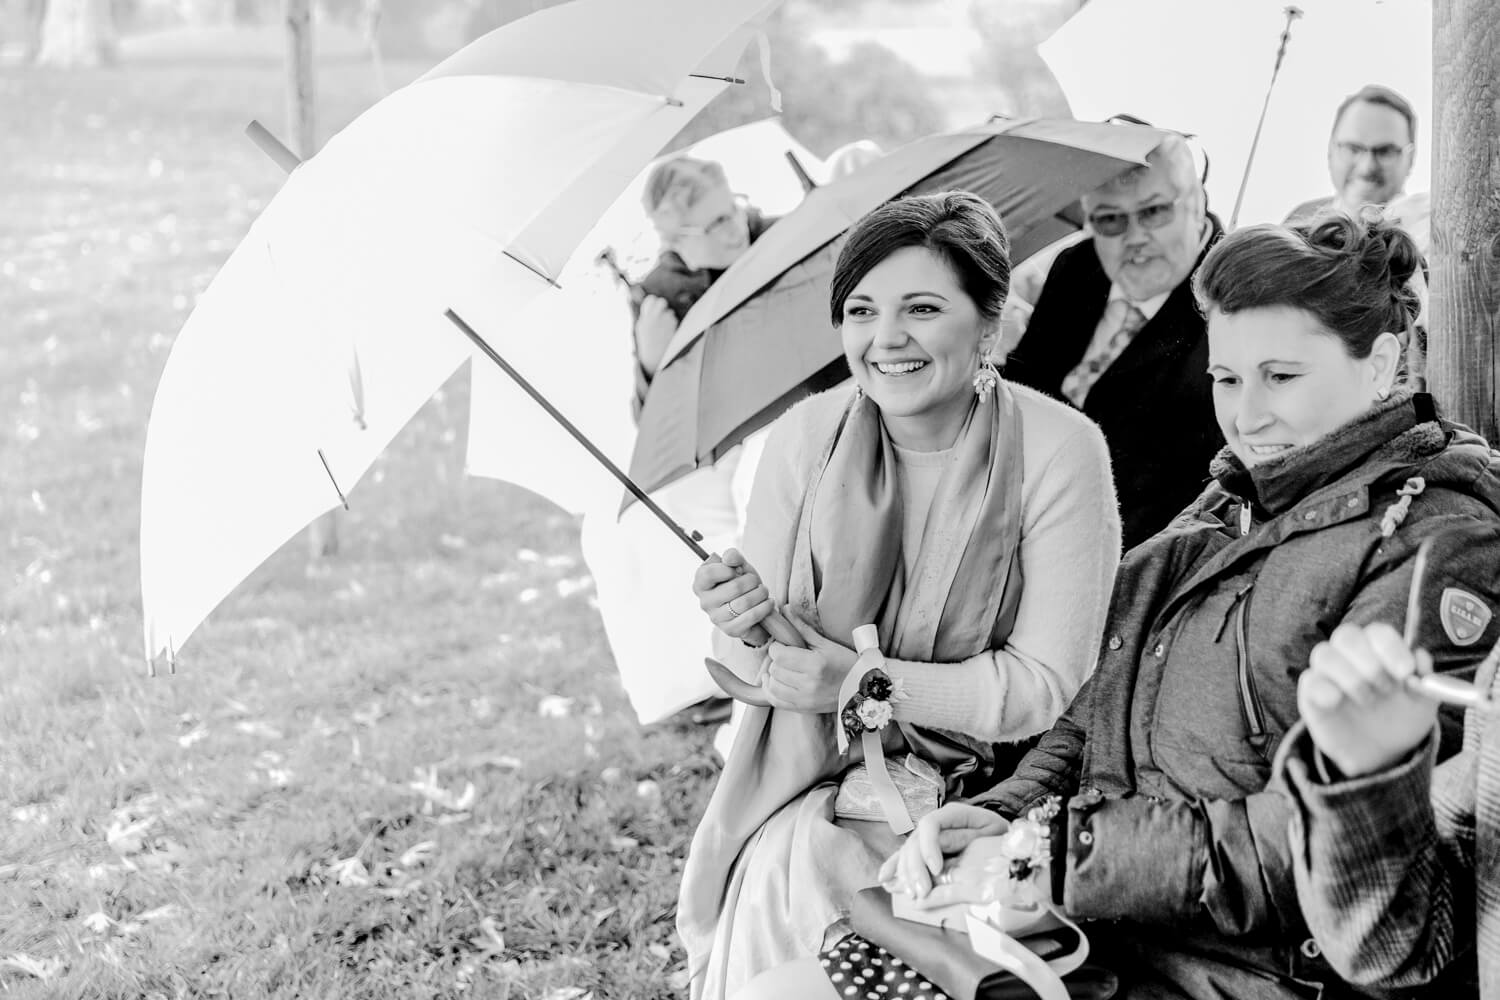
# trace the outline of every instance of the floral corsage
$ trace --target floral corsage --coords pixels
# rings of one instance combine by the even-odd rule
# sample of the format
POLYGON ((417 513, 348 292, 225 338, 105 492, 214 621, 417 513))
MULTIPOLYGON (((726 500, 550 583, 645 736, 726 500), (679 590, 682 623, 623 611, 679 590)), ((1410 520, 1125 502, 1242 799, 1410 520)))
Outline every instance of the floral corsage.
POLYGON ((991 862, 1000 870, 991 869, 996 875, 1003 875, 1013 883, 1026 883, 1037 873, 1047 869, 1051 860, 1052 823, 1060 811, 1060 798, 1051 796, 1029 810, 1025 816, 1015 819, 1000 840, 998 858, 991 862))
POLYGON ((862 678, 855 694, 845 702, 840 718, 844 733, 850 742, 858 742, 865 732, 878 732, 886 727, 894 718, 894 706, 909 699, 902 679, 893 679, 881 669, 870 669, 862 678))

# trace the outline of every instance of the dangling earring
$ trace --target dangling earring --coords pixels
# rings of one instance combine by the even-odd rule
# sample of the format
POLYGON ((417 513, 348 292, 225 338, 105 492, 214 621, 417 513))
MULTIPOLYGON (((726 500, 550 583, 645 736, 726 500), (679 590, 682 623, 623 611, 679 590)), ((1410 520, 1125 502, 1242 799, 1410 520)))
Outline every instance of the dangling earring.
POLYGON ((987 354, 980 358, 979 366, 972 380, 974 390, 980 402, 985 402, 990 394, 996 387, 1000 379, 997 369, 987 354))

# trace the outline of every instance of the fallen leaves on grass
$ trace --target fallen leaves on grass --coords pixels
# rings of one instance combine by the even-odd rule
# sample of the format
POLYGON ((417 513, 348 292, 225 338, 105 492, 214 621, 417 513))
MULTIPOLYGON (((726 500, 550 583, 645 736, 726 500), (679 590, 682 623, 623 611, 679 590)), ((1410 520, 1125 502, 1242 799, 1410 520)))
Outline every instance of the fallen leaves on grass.
POLYGON ((422 866, 432 859, 436 854, 437 845, 434 841, 426 840, 418 843, 407 849, 400 857, 399 862, 403 867, 410 868, 422 866))
POLYGON ((9 969, 48 982, 63 971, 64 963, 59 958, 34 958, 24 953, 18 953, 12 956, 0 958, 0 970, 9 969))
POLYGON ((329 864, 326 869, 326 874, 340 885, 366 886, 371 883, 369 872, 363 861, 357 857, 350 857, 337 860, 329 864))
POLYGON ((110 847, 120 856, 125 857, 145 850, 151 829, 159 822, 159 817, 152 815, 133 821, 117 815, 106 828, 106 840, 110 847))
POLYGON ((201 723, 188 732, 177 737, 177 741, 180 747, 185 749, 191 747, 208 736, 208 729, 201 723))
POLYGON ((273 740, 279 740, 283 738, 282 732, 276 728, 261 720, 243 720, 235 724, 236 730, 245 734, 273 740))
POLYGON ((506 946, 503 934, 493 916, 484 916, 479 925, 481 933, 470 939, 470 943, 479 950, 499 955, 504 953, 506 946))
POLYGON ((539 715, 544 718, 564 718, 570 716, 575 699, 556 695, 548 695, 539 700, 537 710, 539 715))
POLYGON ((472 782, 466 782, 462 793, 457 794, 443 787, 437 780, 437 768, 433 767, 424 771, 420 768, 413 769, 418 779, 407 783, 409 788, 425 798, 423 809, 424 814, 431 814, 433 804, 454 812, 463 812, 469 810, 477 800, 477 790, 472 782))

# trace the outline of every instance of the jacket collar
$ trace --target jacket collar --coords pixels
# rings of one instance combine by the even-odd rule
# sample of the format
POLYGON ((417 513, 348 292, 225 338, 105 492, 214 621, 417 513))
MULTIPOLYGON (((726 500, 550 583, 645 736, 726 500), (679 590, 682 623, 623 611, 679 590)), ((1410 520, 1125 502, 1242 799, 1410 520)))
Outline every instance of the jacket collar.
POLYGON ((1319 489, 1333 483, 1383 449, 1391 451, 1390 458, 1403 463, 1416 462, 1442 447, 1446 436, 1431 407, 1430 397, 1420 397, 1403 389, 1354 420, 1313 443, 1287 451, 1248 469, 1226 446, 1211 463, 1210 473, 1226 491, 1272 516, 1282 513, 1319 489))

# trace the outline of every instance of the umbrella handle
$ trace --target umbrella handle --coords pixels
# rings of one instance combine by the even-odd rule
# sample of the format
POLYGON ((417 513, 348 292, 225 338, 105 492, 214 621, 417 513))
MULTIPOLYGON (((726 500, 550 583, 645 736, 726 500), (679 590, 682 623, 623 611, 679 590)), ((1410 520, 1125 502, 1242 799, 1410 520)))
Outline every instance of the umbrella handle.
MULTIPOLYGON (((712 658, 705 658, 705 664, 711 677, 723 692, 736 700, 752 705, 763 707, 772 707, 762 686, 744 681, 722 663, 712 658)), ((755 645, 762 645, 772 640, 797 648, 807 648, 805 640, 779 607, 774 607, 770 615, 747 632, 745 640, 755 645)))

